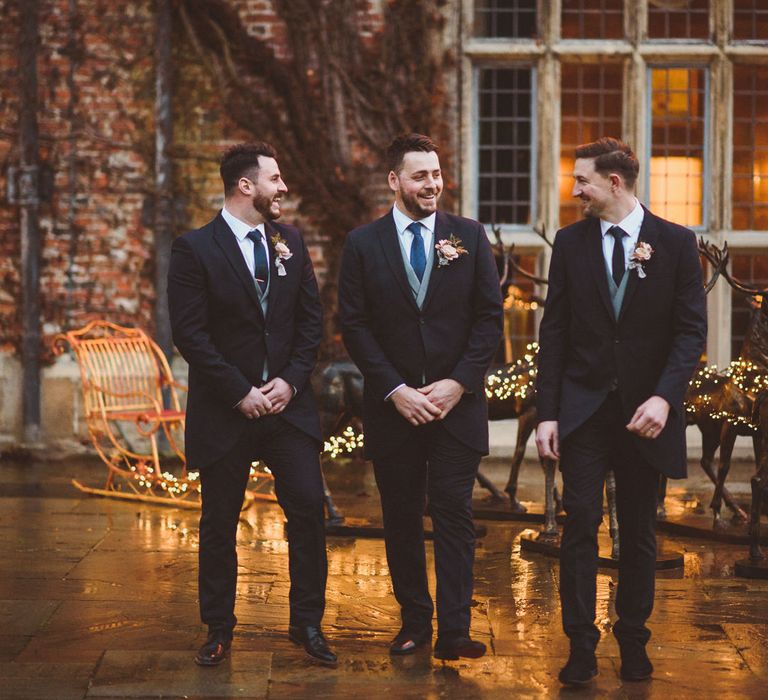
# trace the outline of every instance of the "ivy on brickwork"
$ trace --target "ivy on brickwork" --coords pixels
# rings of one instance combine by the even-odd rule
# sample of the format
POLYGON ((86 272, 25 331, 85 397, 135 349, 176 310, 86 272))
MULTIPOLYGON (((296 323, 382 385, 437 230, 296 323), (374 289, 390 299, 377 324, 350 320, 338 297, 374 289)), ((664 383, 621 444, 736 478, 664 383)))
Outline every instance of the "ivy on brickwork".
MULTIPOLYGON (((273 12, 280 35, 262 37, 253 32, 253 24, 244 17, 242 4, 231 0, 181 0, 176 4, 181 44, 190 47, 186 54, 208 70, 222 100, 222 111, 247 135, 272 142, 278 149, 282 168, 301 201, 301 214, 308 217, 323 237, 326 277, 323 293, 328 322, 333 325, 338 259, 345 234, 352 228, 371 219, 379 208, 384 180, 383 148, 395 134, 405 131, 424 131, 445 144, 449 120, 444 112, 443 78, 451 58, 442 45, 444 0, 390 0, 382 3, 380 21, 371 21, 374 13, 370 2, 358 0, 275 0, 258 3, 264 13, 273 12)), ((334 354, 334 328, 326 327, 326 354, 334 354)), ((442 149, 443 166, 449 155, 442 149)))

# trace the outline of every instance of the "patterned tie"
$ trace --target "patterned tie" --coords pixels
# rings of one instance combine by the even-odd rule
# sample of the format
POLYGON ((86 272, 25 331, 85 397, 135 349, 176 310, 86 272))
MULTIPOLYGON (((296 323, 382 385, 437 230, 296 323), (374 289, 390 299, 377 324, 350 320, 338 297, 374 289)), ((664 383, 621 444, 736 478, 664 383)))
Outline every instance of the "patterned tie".
POLYGON ((254 243, 254 274, 260 290, 263 294, 268 284, 269 274, 269 269, 266 252, 262 243, 262 235, 260 229, 254 229, 248 232, 247 237, 254 243))
POLYGON ((617 286, 620 286, 625 270, 625 253, 622 239, 628 235, 624 230, 617 226, 613 226, 607 231, 614 237, 614 245, 612 259, 612 276, 617 286))
POLYGON ((421 282, 422 280, 426 266, 426 257, 424 247, 424 243, 421 231, 421 224, 417 222, 412 222, 407 228, 413 235, 410 253, 410 263, 416 275, 421 282))

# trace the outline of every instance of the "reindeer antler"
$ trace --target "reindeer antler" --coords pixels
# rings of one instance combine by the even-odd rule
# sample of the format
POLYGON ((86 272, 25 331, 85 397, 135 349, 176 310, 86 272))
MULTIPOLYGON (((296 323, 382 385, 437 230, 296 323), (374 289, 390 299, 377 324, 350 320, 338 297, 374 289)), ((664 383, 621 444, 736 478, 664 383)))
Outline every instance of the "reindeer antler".
POLYGON ((748 285, 733 277, 728 270, 727 265, 728 250, 727 249, 727 243, 724 244, 722 251, 713 244, 705 242, 702 237, 699 243, 699 252, 715 267, 719 267, 719 271, 733 289, 745 295, 752 296, 764 295, 768 294, 768 289, 748 285), (724 262, 720 262, 719 255, 724 258, 724 262))
POLYGON ((729 254, 727 241, 724 245, 722 249, 711 243, 707 243, 701 235, 698 245, 700 254, 709 262, 713 269, 712 275, 709 281, 704 285, 705 294, 708 294, 714 287, 718 277, 722 274, 727 277, 727 264, 729 260, 729 254))

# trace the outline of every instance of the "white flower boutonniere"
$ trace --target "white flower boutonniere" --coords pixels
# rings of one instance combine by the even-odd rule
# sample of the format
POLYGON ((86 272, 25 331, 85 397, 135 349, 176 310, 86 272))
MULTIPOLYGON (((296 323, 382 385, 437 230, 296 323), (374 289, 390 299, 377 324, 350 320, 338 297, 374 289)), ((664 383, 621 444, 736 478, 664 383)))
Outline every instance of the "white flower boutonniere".
POLYGON ((286 241, 278 234, 276 234, 270 238, 276 252, 275 264, 278 272, 278 276, 284 276, 287 274, 283 262, 290 259, 293 255, 288 247, 286 241))
POLYGON ((638 241, 638 242, 634 250, 630 256, 630 261, 628 265, 628 270, 636 269, 640 279, 644 279, 646 275, 643 265, 649 261, 654 251, 651 245, 643 241, 638 241))
POLYGON ((468 251, 461 245, 462 241, 451 233, 448 239, 442 239, 437 242, 435 246, 437 253, 439 266, 446 266, 463 255, 467 255, 468 251))

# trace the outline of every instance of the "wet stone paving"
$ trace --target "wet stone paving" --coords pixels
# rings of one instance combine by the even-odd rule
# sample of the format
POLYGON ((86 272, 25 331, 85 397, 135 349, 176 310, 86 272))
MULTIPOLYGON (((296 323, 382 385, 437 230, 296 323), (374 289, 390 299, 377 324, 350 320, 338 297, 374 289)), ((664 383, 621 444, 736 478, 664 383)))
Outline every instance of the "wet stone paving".
MULTIPOLYGON (((615 571, 601 570, 598 582, 598 620, 604 636, 598 648, 599 677, 585 690, 562 689, 556 678, 569 649, 560 627, 557 560, 520 550, 519 535, 536 523, 483 521, 488 533, 478 543, 472 636, 488 644, 489 652, 483 659, 443 663, 434 659, 426 648, 409 657, 391 658, 386 648, 399 627, 398 610, 392 594, 382 539, 331 536, 325 631, 340 660, 338 670, 317 666, 288 641, 288 565, 282 513, 276 504, 256 502, 243 516, 239 530, 238 626, 230 658, 218 668, 197 668, 192 657, 205 638, 196 603, 197 512, 86 496, 70 486, 72 476, 95 486, 103 480, 102 467, 87 458, 58 462, 0 462, 0 699, 48 700, 95 698, 491 698, 567 696, 626 698, 768 698, 768 582, 734 577, 734 562, 746 556, 746 546, 659 534, 660 544, 684 554, 685 568, 659 573, 649 652, 656 669, 651 682, 623 683, 619 677, 619 650, 609 630, 614 619, 615 571)), ((335 462, 325 469, 338 506, 353 522, 366 519, 379 526, 378 500, 370 469, 365 463, 335 462)), ((713 488, 692 462, 690 479, 671 485, 670 512, 705 506, 713 488)), ((539 501, 544 483, 537 463, 524 464, 519 495, 525 501, 539 501)), ((746 500, 751 464, 735 463, 729 483, 735 495, 746 500)), ((505 483, 507 465, 501 460, 485 460, 482 468, 499 486, 505 483)))

